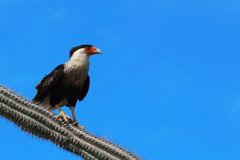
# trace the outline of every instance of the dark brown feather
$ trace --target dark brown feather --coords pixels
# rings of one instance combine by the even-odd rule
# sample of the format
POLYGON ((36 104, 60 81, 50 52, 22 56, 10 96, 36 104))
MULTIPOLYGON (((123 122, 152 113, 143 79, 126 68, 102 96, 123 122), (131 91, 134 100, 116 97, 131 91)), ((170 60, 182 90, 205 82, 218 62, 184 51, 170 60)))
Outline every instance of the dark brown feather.
POLYGON ((89 75, 88 75, 85 81, 82 89, 80 94, 79 95, 78 100, 81 101, 85 98, 88 92, 90 84, 90 79, 89 75))
POLYGON ((62 65, 57 66, 52 72, 44 77, 36 87, 37 91, 38 91, 36 96, 34 97, 33 101, 41 102, 52 88, 54 88, 64 77, 64 64, 60 64, 62 65))

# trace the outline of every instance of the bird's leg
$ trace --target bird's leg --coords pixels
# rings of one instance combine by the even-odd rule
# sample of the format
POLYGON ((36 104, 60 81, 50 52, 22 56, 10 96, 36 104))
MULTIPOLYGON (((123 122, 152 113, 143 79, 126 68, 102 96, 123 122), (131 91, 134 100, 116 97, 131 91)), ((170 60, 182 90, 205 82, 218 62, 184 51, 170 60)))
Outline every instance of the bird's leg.
POLYGON ((69 118, 68 117, 63 111, 61 108, 62 107, 57 107, 57 108, 60 113, 61 114, 57 117, 63 117, 64 121, 68 122, 69 118))
POLYGON ((77 122, 75 112, 75 108, 73 107, 71 107, 72 117, 73 123, 77 122))
POLYGON ((77 120, 76 119, 75 111, 75 107, 69 107, 71 108, 72 116, 73 124, 74 126, 78 126, 79 128, 84 129, 84 127, 78 124, 77 120))

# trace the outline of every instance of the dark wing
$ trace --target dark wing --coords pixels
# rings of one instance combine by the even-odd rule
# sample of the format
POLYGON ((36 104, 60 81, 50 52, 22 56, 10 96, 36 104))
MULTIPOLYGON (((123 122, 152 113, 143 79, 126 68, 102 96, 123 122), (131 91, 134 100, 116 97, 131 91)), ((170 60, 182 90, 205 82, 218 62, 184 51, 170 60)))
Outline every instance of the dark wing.
POLYGON ((85 98, 88 92, 90 84, 90 79, 89 75, 88 75, 84 83, 83 87, 79 96, 78 100, 81 101, 85 98))
POLYGON ((44 77, 36 87, 36 88, 38 92, 36 96, 34 97, 33 101, 39 101, 41 102, 45 97, 48 93, 49 91, 50 90, 56 86, 56 84, 62 80, 64 76, 64 64, 60 64, 62 65, 57 66, 52 72, 44 77))

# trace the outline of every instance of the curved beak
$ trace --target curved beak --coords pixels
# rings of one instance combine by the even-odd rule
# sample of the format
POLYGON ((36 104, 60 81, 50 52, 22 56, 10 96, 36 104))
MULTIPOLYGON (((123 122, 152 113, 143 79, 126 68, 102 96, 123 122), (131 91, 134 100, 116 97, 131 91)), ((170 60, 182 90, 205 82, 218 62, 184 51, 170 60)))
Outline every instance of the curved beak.
POLYGON ((97 54, 102 54, 102 51, 98 48, 97 47, 94 53, 97 54))
POLYGON ((95 47, 91 47, 89 51, 89 54, 92 55, 97 54, 101 54, 102 52, 99 48, 95 47))

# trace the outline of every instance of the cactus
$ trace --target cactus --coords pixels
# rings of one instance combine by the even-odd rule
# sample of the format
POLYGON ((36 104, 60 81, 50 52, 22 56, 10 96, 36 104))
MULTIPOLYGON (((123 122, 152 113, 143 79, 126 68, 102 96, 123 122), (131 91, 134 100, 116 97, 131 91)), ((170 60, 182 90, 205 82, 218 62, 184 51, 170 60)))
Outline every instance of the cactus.
POLYGON ((12 91, 0 85, 0 115, 11 121, 17 125, 23 130, 41 138, 43 138, 51 141, 62 148, 78 155, 85 159, 90 160, 103 160, 107 159, 114 160, 138 160, 138 157, 132 153, 102 138, 97 137, 84 130, 81 130, 75 127, 68 123, 56 119, 56 115, 49 111, 43 107, 35 104, 16 94, 12 91))

